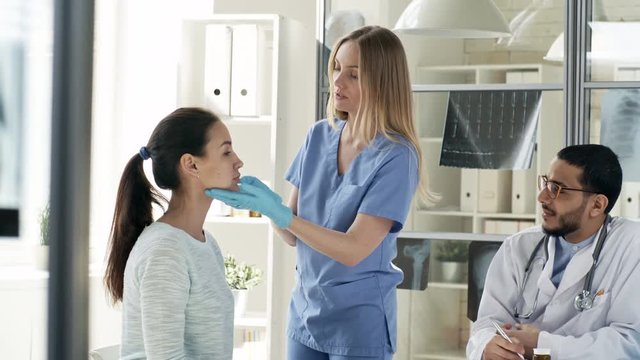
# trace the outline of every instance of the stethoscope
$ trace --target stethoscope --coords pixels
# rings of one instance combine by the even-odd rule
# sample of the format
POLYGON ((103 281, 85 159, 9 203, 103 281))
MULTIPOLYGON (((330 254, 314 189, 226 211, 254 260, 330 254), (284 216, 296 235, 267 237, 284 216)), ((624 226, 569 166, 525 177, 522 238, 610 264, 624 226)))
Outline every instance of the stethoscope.
MULTIPOLYGON (((592 255, 593 260, 592 265, 585 279, 582 291, 575 296, 574 301, 574 308, 580 312, 591 309, 596 295, 594 292, 592 295, 592 284, 594 275, 598 262, 600 254, 607 236, 608 226, 611 221, 611 218, 608 214, 598 236, 596 246, 592 255)), ((520 288, 518 299, 524 304, 524 293, 532 266, 536 259, 536 255, 542 246, 544 247, 545 255, 543 269, 549 259, 548 248, 549 235, 545 235, 538 243, 531 254, 525 267, 525 271, 522 285, 520 288)), ((521 314, 518 310, 518 301, 514 307, 514 318, 529 319, 533 314, 537 307, 540 290, 538 288, 531 311, 521 314)))

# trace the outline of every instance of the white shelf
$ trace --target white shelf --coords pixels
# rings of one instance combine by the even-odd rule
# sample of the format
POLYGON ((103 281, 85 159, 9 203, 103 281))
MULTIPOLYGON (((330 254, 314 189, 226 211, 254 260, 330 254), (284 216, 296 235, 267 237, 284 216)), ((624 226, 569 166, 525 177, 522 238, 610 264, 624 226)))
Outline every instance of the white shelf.
POLYGON ((471 212, 466 212, 451 210, 417 210, 417 214, 422 215, 429 215, 446 216, 467 217, 473 217, 475 213, 471 212))
POLYGON ((525 213, 523 214, 501 213, 490 213, 470 212, 466 212, 454 210, 430 210, 420 209, 422 210, 417 210, 417 214, 424 215, 448 216, 467 217, 476 217, 484 219, 504 219, 527 220, 536 220, 536 214, 529 214, 525 213))
POLYGON ((466 360, 466 349, 456 349, 454 350, 443 351, 436 353, 414 354, 412 359, 440 360, 466 360))
POLYGON ((435 143, 439 144, 443 142, 443 138, 441 137, 421 137, 420 140, 421 141, 425 143, 435 143))
POLYGON ((531 70, 529 71, 541 70, 542 66, 541 64, 482 64, 478 65, 453 65, 431 66, 420 66, 419 69, 422 70, 434 71, 459 72, 474 72, 477 70, 493 70, 497 71, 520 70, 531 70))
POLYGON ((477 213, 476 216, 480 218, 506 219, 513 219, 524 220, 522 219, 531 220, 535 220, 536 218, 536 214, 528 214, 524 213, 524 214, 502 213, 477 213))
POLYGON ((248 328, 266 328, 268 323, 266 314, 262 313, 254 312, 246 312, 243 316, 234 319, 234 323, 235 327, 248 328))
POLYGON ((416 239, 444 240, 451 241, 485 241, 502 242, 508 235, 492 234, 486 234, 463 232, 430 232, 408 231, 402 231, 398 236, 401 237, 416 239))
POLYGON ((427 289, 431 288, 450 289, 462 290, 466 290, 468 289, 468 285, 464 283, 457 283, 435 282, 429 282, 427 286, 427 289))

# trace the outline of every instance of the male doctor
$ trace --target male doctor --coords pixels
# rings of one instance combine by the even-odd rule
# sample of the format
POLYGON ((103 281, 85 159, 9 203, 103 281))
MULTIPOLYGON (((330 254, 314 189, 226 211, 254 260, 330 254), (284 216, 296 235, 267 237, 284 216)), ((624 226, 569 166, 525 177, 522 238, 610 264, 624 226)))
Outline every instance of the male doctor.
POLYGON ((467 349, 467 358, 471 360, 518 359, 523 355, 530 359, 533 348, 550 348, 552 360, 585 359, 640 359, 640 223, 618 218, 611 218, 608 214, 619 196, 622 180, 622 171, 616 155, 606 146, 589 144, 570 146, 561 150, 551 164, 547 175, 538 177, 539 199, 542 209, 542 225, 522 231, 506 239, 493 259, 488 271, 477 320, 473 325, 467 349), (513 344, 497 335, 492 320, 501 325, 513 344))

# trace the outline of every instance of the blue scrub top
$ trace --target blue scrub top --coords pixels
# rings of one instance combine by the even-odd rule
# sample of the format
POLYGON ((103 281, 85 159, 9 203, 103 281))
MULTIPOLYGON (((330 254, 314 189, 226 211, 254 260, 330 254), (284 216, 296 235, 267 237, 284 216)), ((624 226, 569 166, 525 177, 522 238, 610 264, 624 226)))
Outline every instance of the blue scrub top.
POLYGON ((396 256, 396 238, 404 223, 418 182, 417 157, 415 148, 403 137, 397 136, 397 142, 379 134, 353 161, 345 174, 338 175, 338 149, 340 137, 346 121, 336 120, 337 129, 332 128, 326 119, 315 123, 307 134, 306 140, 284 177, 298 188, 298 216, 313 223, 345 233, 360 212, 393 220, 392 228, 378 247, 366 258, 355 267, 348 267, 316 251, 301 241, 297 241, 297 284, 293 292, 289 311, 288 336, 316 350, 336 355, 369 356, 382 355, 385 349, 395 352, 396 334, 396 286, 402 281, 403 273, 391 262, 396 256))

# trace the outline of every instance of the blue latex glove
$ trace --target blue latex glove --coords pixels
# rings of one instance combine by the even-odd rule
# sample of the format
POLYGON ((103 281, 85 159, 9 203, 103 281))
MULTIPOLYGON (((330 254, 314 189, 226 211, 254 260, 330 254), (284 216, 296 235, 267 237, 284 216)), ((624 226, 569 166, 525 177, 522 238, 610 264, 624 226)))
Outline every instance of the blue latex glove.
POLYGON ((285 228, 289 226, 292 220, 293 216, 291 209, 282 204, 282 200, 280 196, 274 192, 257 178, 250 176, 241 177, 240 184, 240 190, 234 191, 219 189, 209 189, 205 190, 205 194, 210 197, 217 199, 232 207, 239 209, 247 209, 260 212, 271 219, 279 228, 285 228))

